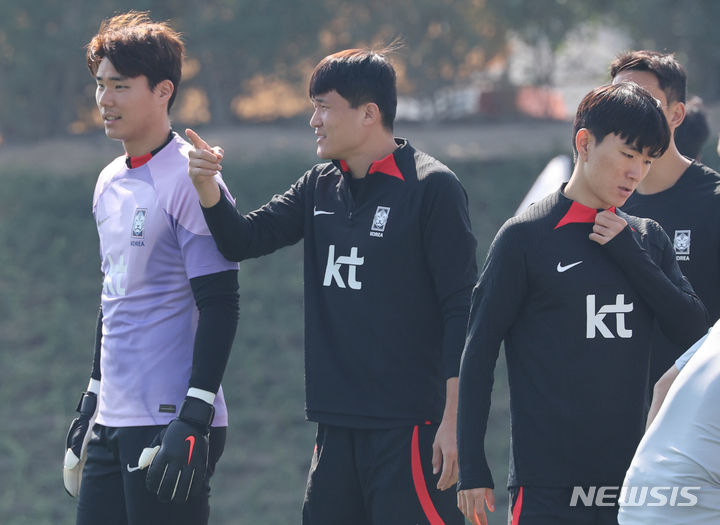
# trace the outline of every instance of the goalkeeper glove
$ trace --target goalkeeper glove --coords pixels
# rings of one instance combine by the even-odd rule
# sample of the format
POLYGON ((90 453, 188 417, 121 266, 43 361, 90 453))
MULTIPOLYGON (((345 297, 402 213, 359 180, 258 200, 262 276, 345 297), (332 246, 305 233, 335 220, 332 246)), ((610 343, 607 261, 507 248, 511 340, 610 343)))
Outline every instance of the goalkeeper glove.
POLYGON ((77 407, 79 416, 73 420, 68 431, 66 441, 66 450, 63 469, 63 478, 65 489, 70 496, 77 497, 79 493, 82 479, 82 473, 86 458, 86 452, 87 444, 91 436, 98 408, 97 397, 100 384, 99 380, 91 379, 87 391, 83 393, 77 407))
MULTIPOLYGON (((178 417, 172 421, 160 432, 149 446, 143 450, 137 465, 142 468, 149 466, 146 481, 146 488, 156 495, 161 502, 183 503, 197 495, 204 485, 207 467, 209 443, 209 430, 214 414, 213 405, 196 397, 188 395, 183 402, 178 417)), ((203 392, 210 395, 214 398, 214 394, 203 392)))

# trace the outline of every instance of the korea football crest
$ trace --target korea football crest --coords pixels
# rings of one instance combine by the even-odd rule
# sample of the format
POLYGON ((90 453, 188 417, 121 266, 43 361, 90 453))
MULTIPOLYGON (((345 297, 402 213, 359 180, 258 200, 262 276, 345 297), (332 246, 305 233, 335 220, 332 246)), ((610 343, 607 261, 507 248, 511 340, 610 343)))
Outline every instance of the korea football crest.
POLYGON ((691 230, 675 230, 674 239, 674 249, 677 261, 689 261, 691 238, 691 230))
POLYGON ((141 208, 137 208, 134 215, 132 227, 132 237, 137 238, 144 238, 145 226, 145 222, 147 213, 147 209, 141 208))
POLYGON ((389 215, 390 209, 389 207, 382 206, 378 206, 376 210, 370 232, 370 236, 377 237, 383 237, 383 233, 386 227, 389 215))
POLYGON ((136 208, 133 219, 131 234, 131 246, 144 246, 145 228, 147 213, 147 209, 143 208, 136 208))

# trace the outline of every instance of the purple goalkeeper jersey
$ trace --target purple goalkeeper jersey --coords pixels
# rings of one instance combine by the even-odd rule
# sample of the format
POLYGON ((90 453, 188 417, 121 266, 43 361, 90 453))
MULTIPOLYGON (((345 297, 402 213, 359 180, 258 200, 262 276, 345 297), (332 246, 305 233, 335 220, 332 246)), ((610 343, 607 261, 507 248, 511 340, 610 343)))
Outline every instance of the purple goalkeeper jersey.
MULTIPOLYGON (((127 168, 124 156, 118 157, 101 172, 94 192, 93 211, 98 231, 104 279, 101 297, 103 316, 98 424, 115 427, 165 425, 175 418, 189 386, 198 313, 189 279, 214 273, 237 269, 237 264, 228 261, 219 253, 204 220, 198 198, 187 173, 189 144, 174 133, 172 140, 144 164, 133 169, 127 168)), ((215 400, 214 426, 227 426, 227 412, 221 388, 215 400)), ((226 194, 227 189, 218 175, 217 179, 226 194)))

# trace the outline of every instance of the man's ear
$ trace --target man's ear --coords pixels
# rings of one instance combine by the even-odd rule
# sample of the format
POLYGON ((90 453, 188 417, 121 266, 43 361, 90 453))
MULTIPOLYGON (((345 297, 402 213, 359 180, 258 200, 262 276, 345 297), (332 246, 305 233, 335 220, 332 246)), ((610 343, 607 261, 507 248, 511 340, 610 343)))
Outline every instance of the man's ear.
POLYGON ((373 124, 382 120, 382 116, 378 106, 373 102, 369 102, 364 105, 364 113, 363 118, 366 124, 373 124))
POLYGON ((168 102, 174 92, 174 85, 172 81, 168 79, 164 79, 157 84, 154 89, 154 93, 158 96, 160 100, 164 102, 168 102))
POLYGON ((671 130, 675 131, 674 130, 681 125, 686 115, 686 108, 685 103, 681 102, 675 102, 670 104, 668 114, 668 124, 671 130))
POLYGON ((575 143, 576 149, 578 153, 578 160, 582 160, 585 163, 588 159, 588 155, 589 149, 591 144, 594 139, 591 132, 586 128, 580 128, 577 132, 575 138, 575 143))

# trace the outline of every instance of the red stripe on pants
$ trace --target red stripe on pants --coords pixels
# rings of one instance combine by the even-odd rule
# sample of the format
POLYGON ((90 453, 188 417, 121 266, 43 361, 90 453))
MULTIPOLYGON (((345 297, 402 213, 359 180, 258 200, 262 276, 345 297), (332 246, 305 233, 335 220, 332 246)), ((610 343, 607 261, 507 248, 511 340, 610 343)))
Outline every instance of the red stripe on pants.
POLYGON ((426 485, 421 462, 419 448, 419 432, 417 424, 413 430, 411 449, 411 463, 413 480, 417 496, 419 500, 425 515, 431 525, 444 525, 444 522, 439 515, 431 499, 426 485))
POLYGON ((522 485, 519 490, 517 499, 513 507, 512 518, 512 525, 519 525, 519 521, 522 508, 523 490, 522 485))

